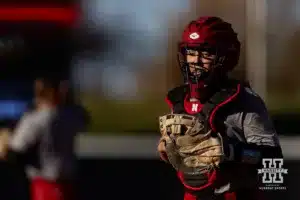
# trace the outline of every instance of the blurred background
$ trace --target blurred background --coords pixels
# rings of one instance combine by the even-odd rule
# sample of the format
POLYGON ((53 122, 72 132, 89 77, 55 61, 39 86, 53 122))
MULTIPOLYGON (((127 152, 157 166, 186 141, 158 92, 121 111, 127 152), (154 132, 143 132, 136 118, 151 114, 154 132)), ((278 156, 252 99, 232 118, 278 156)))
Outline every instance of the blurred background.
POLYGON ((0 1, 0 71, 0 120, 3 125, 9 124, 13 126, 32 98, 32 84, 35 77, 40 74, 49 74, 70 79, 75 95, 90 113, 92 121, 87 133, 78 138, 78 154, 81 165, 79 187, 82 199, 90 199, 108 197, 112 198, 157 199, 181 199, 181 188, 170 167, 159 161, 155 152, 158 135, 157 117, 170 111, 164 101, 167 90, 182 82, 177 61, 177 43, 184 26, 191 20, 201 15, 216 15, 230 22, 238 33, 242 46, 241 58, 238 66, 232 74, 236 78, 249 80, 254 89, 261 95, 266 102, 281 138, 286 158, 285 167, 289 169, 289 174, 286 179, 288 190, 283 192, 273 191, 274 196, 295 199, 299 198, 300 194, 297 190, 297 181, 300 175, 297 169, 300 164, 298 136, 300 132, 298 126, 300 118, 300 86, 298 75, 300 71, 298 67, 300 59, 298 50, 300 46, 300 18, 299 1, 293 0, 169 0, 156 0, 86 0, 82 1, 68 0, 46 0, 42 2, 35 0, 11 1, 0 1))

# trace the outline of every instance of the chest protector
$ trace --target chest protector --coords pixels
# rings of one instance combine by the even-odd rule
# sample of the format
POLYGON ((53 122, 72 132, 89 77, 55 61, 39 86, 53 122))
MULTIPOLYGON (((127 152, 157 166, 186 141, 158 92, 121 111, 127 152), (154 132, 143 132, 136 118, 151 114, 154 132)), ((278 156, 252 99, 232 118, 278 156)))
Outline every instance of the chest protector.
POLYGON ((207 131, 211 130, 215 132, 220 132, 222 133, 225 127, 223 122, 231 109, 239 106, 240 99, 242 88, 246 85, 237 81, 230 81, 226 86, 226 87, 222 88, 211 97, 207 102, 203 104, 188 102, 189 86, 187 85, 180 86, 175 88, 168 93, 166 100, 170 107, 171 107, 174 114, 186 114, 196 116, 199 120, 203 122, 206 130, 207 131), (192 104, 196 105, 193 113, 193 108, 188 109, 194 105, 192 104))

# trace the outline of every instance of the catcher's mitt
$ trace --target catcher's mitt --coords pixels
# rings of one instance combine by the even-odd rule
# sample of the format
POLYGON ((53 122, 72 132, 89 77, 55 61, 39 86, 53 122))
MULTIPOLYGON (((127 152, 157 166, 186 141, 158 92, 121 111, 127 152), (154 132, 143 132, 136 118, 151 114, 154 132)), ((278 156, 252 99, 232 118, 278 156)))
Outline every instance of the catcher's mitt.
POLYGON ((202 122, 195 117, 189 115, 177 114, 170 114, 163 116, 159 117, 160 130, 162 135, 161 141, 165 142, 165 148, 167 156, 169 161, 173 166, 176 170, 190 174, 203 174, 210 171, 218 166, 225 159, 224 152, 223 143, 221 135, 217 133, 212 133, 211 131, 205 132, 205 128, 202 122))

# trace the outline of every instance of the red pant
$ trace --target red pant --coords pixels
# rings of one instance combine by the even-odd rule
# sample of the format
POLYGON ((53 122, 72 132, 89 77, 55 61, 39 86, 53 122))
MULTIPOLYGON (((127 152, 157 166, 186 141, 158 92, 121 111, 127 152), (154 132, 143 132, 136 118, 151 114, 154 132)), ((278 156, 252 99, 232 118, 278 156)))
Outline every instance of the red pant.
POLYGON ((74 191, 72 184, 68 183, 58 183, 50 181, 40 178, 36 178, 31 181, 31 199, 34 200, 75 200, 75 196, 74 191))

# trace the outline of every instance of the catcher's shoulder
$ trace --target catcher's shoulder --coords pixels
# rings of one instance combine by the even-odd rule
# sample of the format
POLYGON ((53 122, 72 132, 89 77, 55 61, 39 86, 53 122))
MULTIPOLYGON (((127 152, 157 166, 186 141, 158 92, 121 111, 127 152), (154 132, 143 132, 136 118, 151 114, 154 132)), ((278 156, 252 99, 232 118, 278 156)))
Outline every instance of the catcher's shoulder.
POLYGON ((264 101, 258 93, 252 88, 250 83, 247 81, 240 81, 236 82, 239 83, 241 87, 240 86, 240 91, 238 97, 235 102, 235 103, 239 105, 238 108, 242 109, 242 111, 248 113, 248 112, 253 113, 259 113, 264 112, 267 110, 266 105, 264 101))
POLYGON ((188 85, 182 85, 175 87, 168 91, 167 95, 166 97, 167 101, 171 102, 173 104, 177 102, 179 102, 183 101, 185 97, 188 90, 188 85))
POLYGON ((251 86, 249 82, 250 81, 238 80, 234 79, 230 79, 229 83, 229 87, 236 88, 237 85, 240 85, 240 95, 243 96, 243 99, 250 99, 250 101, 258 99, 262 100, 261 99, 261 98, 255 91, 251 86))
POLYGON ((244 100, 247 100, 251 102, 252 101, 262 101, 262 99, 258 93, 253 89, 248 81, 242 81, 240 82, 241 88, 241 95, 242 95, 244 100))
POLYGON ((245 87, 244 86, 242 95, 241 100, 243 102, 244 108, 248 111, 254 112, 257 111, 261 111, 259 112, 266 110, 266 105, 263 99, 259 94, 255 92, 255 90, 250 87, 245 87))

